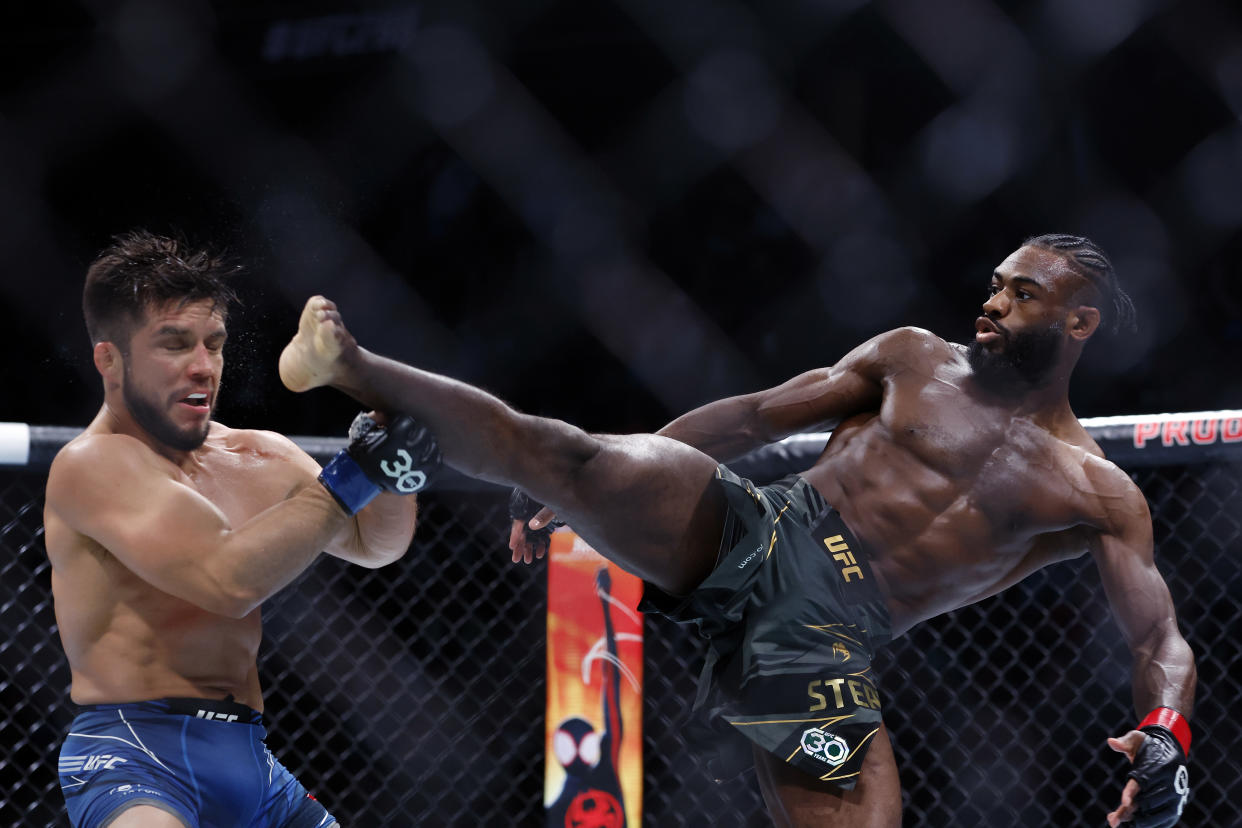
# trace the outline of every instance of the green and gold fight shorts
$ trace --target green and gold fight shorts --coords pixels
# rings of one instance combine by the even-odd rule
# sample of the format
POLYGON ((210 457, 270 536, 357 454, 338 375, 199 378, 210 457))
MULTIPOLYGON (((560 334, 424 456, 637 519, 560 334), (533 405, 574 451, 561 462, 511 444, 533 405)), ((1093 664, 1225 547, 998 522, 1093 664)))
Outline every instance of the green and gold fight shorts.
POLYGON ((753 760, 740 735, 800 770, 845 789, 853 789, 867 749, 882 723, 880 695, 872 668, 874 649, 891 639, 889 616, 861 545, 836 512, 813 487, 796 474, 760 488, 721 465, 716 472, 730 504, 715 570, 688 596, 672 596, 647 583, 640 609, 658 612, 678 622, 694 622, 710 644, 694 709, 707 715, 707 728, 734 744, 716 742, 711 768, 718 778, 728 778, 753 760))

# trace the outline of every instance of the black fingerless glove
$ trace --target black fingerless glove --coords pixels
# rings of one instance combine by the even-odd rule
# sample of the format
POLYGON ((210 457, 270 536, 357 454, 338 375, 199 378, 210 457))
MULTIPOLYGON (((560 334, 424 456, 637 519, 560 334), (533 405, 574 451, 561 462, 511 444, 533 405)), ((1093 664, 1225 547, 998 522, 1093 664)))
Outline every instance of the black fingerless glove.
POLYGON ((519 488, 514 488, 511 493, 509 501, 509 514, 511 519, 521 521, 528 543, 545 551, 549 546, 552 533, 558 527, 564 525, 564 521, 555 518, 539 530, 532 530, 528 524, 530 519, 534 517, 544 506, 531 498, 519 488))
POLYGON ((348 514, 354 515, 382 491, 408 495, 421 490, 427 486, 442 464, 441 455, 435 438, 425 426, 407 415, 396 416, 387 426, 381 426, 365 413, 357 416, 351 425, 349 434, 351 441, 346 449, 340 451, 322 471, 318 479, 348 514))
POLYGON ((1129 776, 1138 782, 1140 789, 1135 801, 1136 808, 1132 821, 1135 828, 1172 828, 1180 817, 1190 794, 1187 761, 1190 732, 1185 719, 1169 708, 1158 708, 1145 718, 1138 728, 1146 736, 1137 753, 1129 776))

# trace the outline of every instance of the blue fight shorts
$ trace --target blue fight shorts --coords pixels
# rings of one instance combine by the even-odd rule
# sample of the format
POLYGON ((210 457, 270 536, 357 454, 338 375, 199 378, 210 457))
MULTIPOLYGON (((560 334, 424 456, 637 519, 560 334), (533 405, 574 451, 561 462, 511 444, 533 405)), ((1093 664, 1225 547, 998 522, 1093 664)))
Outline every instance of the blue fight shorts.
POLYGON ((249 707, 228 701, 184 698, 170 698, 123 704, 83 706, 73 721, 59 756, 59 778, 72 825, 76 828, 104 828, 129 807, 146 804, 170 812, 191 828, 327 828, 338 823, 272 755, 264 742, 266 734, 262 715, 249 707))

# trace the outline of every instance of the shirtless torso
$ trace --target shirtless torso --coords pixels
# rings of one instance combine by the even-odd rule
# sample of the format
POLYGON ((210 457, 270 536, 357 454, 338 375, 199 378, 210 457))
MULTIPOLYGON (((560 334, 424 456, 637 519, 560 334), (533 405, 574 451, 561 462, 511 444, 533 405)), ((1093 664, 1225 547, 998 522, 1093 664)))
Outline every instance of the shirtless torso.
POLYGON ((839 424, 821 458, 803 476, 833 504, 873 553, 873 567, 887 596, 896 634, 918 622, 993 595, 1049 563, 1085 553, 1097 543, 1101 533, 1134 535, 1141 544, 1147 508, 1140 492, 1123 472, 1107 460, 1066 406, 1063 414, 1040 418, 1024 414, 975 383, 963 349, 924 331, 904 328, 879 339, 874 345, 889 368, 882 381, 882 401, 877 411, 850 415, 839 424))
MULTIPOLYGON (((73 700, 81 705, 164 697, 224 698, 227 694, 255 709, 263 710, 256 660, 261 637, 261 612, 257 607, 238 617, 208 609, 176 593, 182 590, 169 583, 167 592, 146 579, 142 563, 135 563, 125 549, 115 554, 94 538, 77 530, 60 515, 62 510, 76 513, 82 497, 69 469, 80 458, 119 452, 130 454, 145 474, 202 497, 229 526, 242 526, 261 512, 314 482, 319 467, 287 439, 271 432, 232 429, 214 423, 205 443, 178 464, 154 452, 138 439, 109 431, 102 417, 71 443, 49 473, 49 490, 55 494, 45 514, 46 547, 53 566, 52 585, 59 631, 71 667, 73 700)), ((180 530, 160 540, 171 558, 185 542, 180 530)), ((150 496, 142 490, 130 492, 137 507, 150 496)), ((122 492, 99 493, 128 501, 122 492)), ((110 504, 120 514, 124 507, 110 504)))
POLYGON ((127 355, 110 343, 96 345, 96 361, 105 382, 105 404, 93 422, 58 454, 49 470, 45 522, 56 616, 72 674, 71 698, 79 704, 118 703, 165 697, 233 698, 259 711, 263 707, 255 660, 261 636, 260 603, 300 574, 321 551, 366 566, 381 566, 405 553, 414 529, 415 500, 384 493, 355 517, 347 517, 317 480, 320 466, 289 439, 272 432, 232 429, 210 420, 222 370, 223 318, 207 301, 154 308, 131 336, 127 355), (168 444, 187 431, 206 438, 194 448, 176 448, 168 444))

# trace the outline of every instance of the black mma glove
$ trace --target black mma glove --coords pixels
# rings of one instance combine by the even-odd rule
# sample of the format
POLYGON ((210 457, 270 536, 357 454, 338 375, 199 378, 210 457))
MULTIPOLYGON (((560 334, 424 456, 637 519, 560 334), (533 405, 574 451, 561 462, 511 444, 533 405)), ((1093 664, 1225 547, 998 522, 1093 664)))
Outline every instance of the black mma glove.
POLYGON ((318 479, 348 514, 353 515, 364 507, 382 490, 402 494, 412 494, 426 487, 441 465, 441 455, 435 438, 425 426, 407 415, 395 416, 387 426, 381 426, 363 412, 357 416, 351 425, 349 434, 351 442, 324 467, 318 479))
POLYGON ((509 514, 511 519, 521 521, 527 542, 541 553, 545 553, 550 545, 550 539, 553 532, 557 527, 564 525, 564 521, 555 518, 539 530, 532 530, 529 526, 529 520, 535 516, 544 506, 531 498, 518 488, 514 488, 511 493, 509 501, 509 514))
POLYGON ((1138 828, 1172 828, 1180 817, 1190 794, 1187 764, 1190 730, 1185 718, 1170 708, 1157 708, 1146 716, 1137 729, 1147 735, 1138 750, 1129 775, 1141 786, 1135 801, 1135 811, 1131 823, 1138 828))

